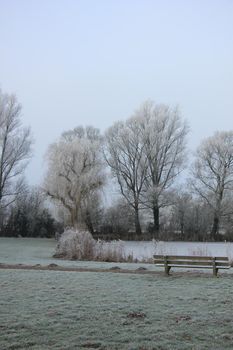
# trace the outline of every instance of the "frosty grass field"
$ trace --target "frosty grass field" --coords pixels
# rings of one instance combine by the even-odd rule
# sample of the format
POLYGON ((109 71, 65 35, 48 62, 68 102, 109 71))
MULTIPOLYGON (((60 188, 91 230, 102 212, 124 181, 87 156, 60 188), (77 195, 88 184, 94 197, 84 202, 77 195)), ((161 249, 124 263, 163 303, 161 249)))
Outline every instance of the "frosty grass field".
POLYGON ((233 304, 232 289, 233 275, 230 269, 227 273, 220 271, 219 278, 213 278, 211 271, 196 272, 175 270, 169 278, 165 277, 162 270, 150 264, 132 264, 81 262, 55 260, 51 258, 55 244, 54 240, 38 239, 10 239, 0 238, 0 263, 17 264, 36 264, 47 265, 53 262, 63 266, 98 267, 100 272, 77 272, 0 269, 0 350, 21 349, 44 350, 57 349, 61 350, 98 349, 140 350, 165 349, 233 349, 233 304), (107 269, 116 266, 135 270, 139 267, 146 267, 151 273, 145 274, 101 272, 101 268, 107 269))

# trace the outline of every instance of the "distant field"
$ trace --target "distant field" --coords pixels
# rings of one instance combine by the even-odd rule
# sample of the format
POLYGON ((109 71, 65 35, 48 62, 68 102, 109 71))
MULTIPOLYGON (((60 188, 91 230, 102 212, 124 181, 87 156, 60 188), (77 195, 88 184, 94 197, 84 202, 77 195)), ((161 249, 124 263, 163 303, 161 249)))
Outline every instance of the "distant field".
POLYGON ((219 278, 213 278, 211 271, 201 273, 175 270, 170 277, 165 277, 162 270, 150 264, 126 264, 86 262, 55 260, 51 258, 56 242, 52 240, 22 239, 6 239, 0 238, 0 263, 47 264, 54 262, 62 266, 95 267, 108 269, 116 265, 134 270, 143 266, 155 273, 142 274, 103 272, 73 272, 14 270, 0 269, 0 350, 83 350, 87 349, 112 350, 172 350, 233 349, 233 299, 232 292, 233 274, 231 270, 226 273, 220 272, 219 278))
MULTIPOLYGON (((55 251, 56 244, 57 242, 53 239, 27 238, 0 238, 0 263, 11 264, 26 264, 30 265, 41 264, 42 266, 54 263, 58 265, 66 267, 97 268, 110 268, 113 266, 120 265, 117 263, 108 263, 88 261, 72 261, 59 259, 55 259, 52 257, 55 251)), ((134 269, 139 267, 139 264, 131 264, 124 263, 120 264, 121 268, 134 269)), ((140 266, 146 266, 149 269, 154 269, 153 265, 144 264, 140 264, 140 266)))

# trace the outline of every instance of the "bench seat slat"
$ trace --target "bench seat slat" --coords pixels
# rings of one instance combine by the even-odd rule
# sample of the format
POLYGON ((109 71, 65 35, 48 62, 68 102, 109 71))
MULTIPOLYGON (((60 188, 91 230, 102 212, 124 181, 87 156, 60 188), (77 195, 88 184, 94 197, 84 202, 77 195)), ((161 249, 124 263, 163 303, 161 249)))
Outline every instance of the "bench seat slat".
POLYGON ((215 259, 216 263, 218 261, 225 261, 229 263, 229 258, 227 257, 223 258, 225 257, 216 257, 215 259))
POLYGON ((155 259, 153 260, 154 262, 154 264, 164 264, 164 259, 157 259, 159 260, 155 259))
MULTIPOLYGON (((183 265, 171 264, 166 265, 169 267, 179 267, 183 269, 184 268, 188 268, 192 269, 191 268, 197 269, 201 268, 199 269, 212 269, 213 267, 213 265, 203 266, 201 264, 199 265, 183 265)), ((230 267, 230 265, 226 265, 228 266, 216 266, 217 269, 229 269, 230 267)), ((164 267, 164 264, 156 264, 156 266, 163 267, 164 267)))
MULTIPOLYGON (((201 265, 183 265, 171 264, 166 265, 169 267, 173 267, 188 268, 194 268, 198 269, 200 268, 211 269, 213 268, 213 264, 212 266, 208 265, 209 266, 204 266, 200 264, 201 265)), ((219 268, 222 269, 229 269, 230 267, 230 265, 224 266, 218 266, 217 264, 216 268, 219 269, 219 268)), ((159 263, 161 264, 156 264, 156 266, 160 267, 164 267, 164 264, 159 263)))
MULTIPOLYGON (((192 265, 199 266, 197 265, 209 266, 213 266, 213 262, 211 261, 191 261, 177 260, 173 259, 175 260, 167 260, 167 264, 169 265, 173 264, 182 265, 192 265)), ((156 261, 155 259, 154 264, 164 264, 164 260, 162 260, 156 261)))
MULTIPOLYGON (((197 269, 202 268, 207 269, 211 269, 214 267, 212 266, 207 266, 197 265, 199 266, 193 265, 195 266, 191 265, 184 265, 168 264, 169 267, 173 267, 188 268, 195 268, 197 269)), ((228 266, 220 266, 222 267, 216 266, 217 269, 221 268, 222 269, 228 269, 230 268, 229 264, 228 266)))
MULTIPOLYGON (((198 265, 205 266, 209 266, 213 267, 213 261, 187 261, 171 260, 167 260, 167 264, 170 265, 175 265, 173 264, 180 265, 187 265, 200 266, 198 265)), ((226 262, 216 262, 216 266, 227 266, 230 265, 226 262)), ((156 265, 156 262, 155 263, 156 265)))
POLYGON ((199 260, 205 261, 212 260, 213 258, 209 256, 175 256, 171 255, 173 256, 167 256, 168 261, 169 260, 173 259, 186 260, 196 260, 201 261, 199 260))

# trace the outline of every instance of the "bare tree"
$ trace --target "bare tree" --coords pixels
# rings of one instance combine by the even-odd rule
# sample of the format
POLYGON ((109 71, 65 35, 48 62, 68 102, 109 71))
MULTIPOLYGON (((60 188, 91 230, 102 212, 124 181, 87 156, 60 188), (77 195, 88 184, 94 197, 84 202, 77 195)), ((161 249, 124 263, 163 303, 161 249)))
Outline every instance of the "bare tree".
POLYGON ((101 228, 102 232, 108 235, 109 234, 116 238, 121 238, 125 239, 127 233, 131 230, 134 223, 134 211, 133 209, 124 198, 119 198, 116 202, 112 203, 111 207, 105 208, 102 218, 101 228))
POLYGON ((201 198, 196 196, 192 196, 189 190, 185 190, 185 186, 183 184, 183 189, 179 188, 175 193, 174 204, 171 209, 170 228, 175 234, 176 238, 178 234, 178 237, 182 240, 208 240, 208 228, 211 222, 210 211, 206 203, 201 198))
POLYGON ((44 182, 44 191, 54 202, 60 205, 68 211, 71 225, 76 226, 81 222, 81 209, 96 193, 103 185, 105 180, 101 149, 101 137, 98 129, 90 127, 85 128, 79 127, 73 130, 63 133, 59 141, 53 144, 49 147, 47 155, 48 163, 48 168, 47 175, 44 182))
POLYGON ((147 160, 147 173, 146 180, 144 184, 146 191, 144 198, 144 203, 148 208, 152 209, 154 221, 154 230, 158 232, 160 227, 159 220, 159 214, 160 208, 171 204, 171 197, 170 193, 171 187, 183 168, 185 157, 186 136, 188 132, 188 127, 185 121, 183 121, 179 113, 178 108, 173 109, 165 105, 157 105, 151 101, 146 101, 136 113, 140 121, 141 134, 143 138, 143 152, 147 160))
POLYGON ((21 106, 14 95, 10 95, 3 93, 0 89, 0 209, 6 207, 14 201, 17 196, 25 190, 23 178, 23 173, 30 157, 31 157, 31 146, 32 142, 29 128, 23 128, 21 125, 21 106))
POLYGON ((53 218, 46 206, 45 199, 38 188, 28 188, 27 192, 25 192, 18 196, 15 202, 10 207, 8 210, 8 216, 6 221, 5 219, 5 225, 1 229, 1 234, 5 236, 41 237, 52 237, 55 233, 59 226, 57 222, 53 218))
POLYGON ((213 223, 211 232, 214 239, 219 231, 220 223, 221 218, 227 215, 229 215, 232 210, 231 205, 229 208, 229 197, 231 196, 233 188, 233 131, 227 132, 216 132, 213 136, 208 138, 203 141, 197 151, 196 158, 193 169, 192 174, 193 175, 192 186, 196 193, 202 197, 211 209, 213 216, 213 223))
POLYGON ((174 204, 171 211, 172 215, 172 220, 174 227, 175 225, 174 229, 180 232, 180 237, 183 241, 185 238, 187 218, 187 217, 190 211, 190 208, 192 204, 192 199, 191 194, 181 189, 178 189, 180 190, 175 193, 174 194, 175 198, 174 199, 174 204))
POLYGON ((147 171, 146 160, 144 152, 144 145, 142 142, 142 137, 139 125, 138 118, 131 118, 124 122, 116 122, 106 133, 106 145, 107 151, 105 155, 106 160, 112 171, 113 176, 115 177, 119 185, 121 193, 128 203, 134 210, 135 216, 135 226, 136 234, 141 235, 141 227, 139 218, 140 200, 144 185, 147 171))

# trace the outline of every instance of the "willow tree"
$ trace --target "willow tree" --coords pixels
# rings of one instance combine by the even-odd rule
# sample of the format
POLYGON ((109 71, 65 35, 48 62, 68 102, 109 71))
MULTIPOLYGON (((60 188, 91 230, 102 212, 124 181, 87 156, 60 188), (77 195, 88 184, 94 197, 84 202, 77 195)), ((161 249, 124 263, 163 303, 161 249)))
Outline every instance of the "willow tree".
POLYGON ((73 130, 63 133, 59 140, 50 146, 47 153, 48 167, 47 174, 44 181, 44 190, 48 197, 56 203, 66 209, 69 215, 70 224, 74 227, 79 225, 83 211, 88 211, 86 204, 90 202, 91 198, 94 198, 103 185, 105 180, 101 149, 101 144, 102 140, 98 129, 91 127, 84 128, 78 127, 73 130))

